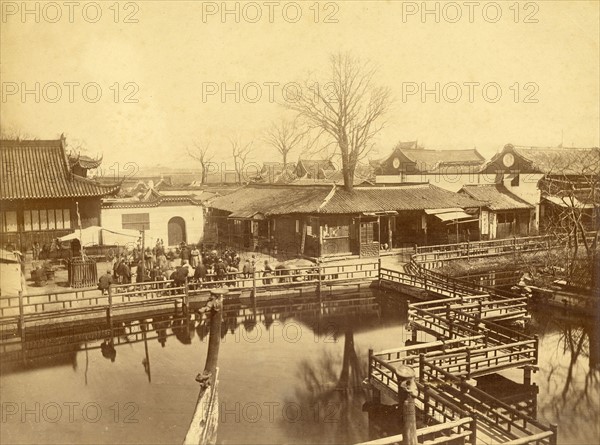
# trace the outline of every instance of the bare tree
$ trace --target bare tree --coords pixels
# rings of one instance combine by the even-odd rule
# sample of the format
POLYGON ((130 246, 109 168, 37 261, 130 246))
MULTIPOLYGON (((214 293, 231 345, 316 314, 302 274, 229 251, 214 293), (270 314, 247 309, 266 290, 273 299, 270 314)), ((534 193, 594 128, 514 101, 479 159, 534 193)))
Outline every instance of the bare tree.
POLYGON ((210 140, 193 140, 191 147, 187 147, 187 155, 199 162, 201 165, 202 172, 201 183, 205 184, 207 180, 208 170, 209 165, 213 158, 214 153, 210 152, 210 140))
POLYGON ((282 119, 281 121, 272 123, 270 127, 266 130, 264 138, 266 142, 277 150, 282 157, 284 170, 287 165, 288 160, 288 156, 292 150, 299 146, 306 134, 298 125, 298 120, 288 120, 282 119))
POLYGON ((357 163, 368 155, 373 146, 373 138, 383 127, 381 119, 391 104, 391 96, 389 88, 376 86, 374 82, 375 68, 346 53, 338 53, 330 57, 330 78, 324 83, 307 83, 296 97, 286 105, 305 120, 310 128, 320 129, 335 141, 341 160, 345 188, 352 191, 354 173, 357 163))
POLYGON ((237 182, 241 184, 243 183, 243 175, 244 169, 246 165, 248 156, 250 155, 253 149, 253 141, 246 143, 242 143, 240 135, 229 138, 231 144, 234 166, 236 173, 237 182))
POLYGON ((542 194, 557 204, 548 210, 552 212, 544 217, 545 224, 544 231, 555 236, 565 248, 561 260, 561 265, 566 266, 566 278, 569 283, 594 287, 597 279, 595 267, 597 260, 600 227, 597 220, 600 215, 600 149, 575 150, 547 159, 545 163, 551 167, 540 182, 542 194))
POLYGON ((20 128, 16 126, 8 125, 0 125, 0 139, 5 140, 22 140, 33 139, 29 134, 25 132, 20 128))

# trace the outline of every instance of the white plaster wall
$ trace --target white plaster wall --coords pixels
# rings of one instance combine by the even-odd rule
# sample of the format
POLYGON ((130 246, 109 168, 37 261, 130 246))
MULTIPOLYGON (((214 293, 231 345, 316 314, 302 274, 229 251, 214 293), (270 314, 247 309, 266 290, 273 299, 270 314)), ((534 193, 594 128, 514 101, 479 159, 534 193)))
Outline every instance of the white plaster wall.
POLYGON ((496 177, 496 175, 487 174, 485 175, 477 173, 465 173, 461 174, 453 173, 445 173, 447 174, 434 175, 424 174, 406 175, 404 182, 428 182, 433 185, 453 192, 457 192, 465 185, 494 184, 496 177))
POLYGON ((174 217, 181 217, 185 221, 187 238, 188 243, 197 243, 201 241, 203 237, 204 221, 204 210, 202 206, 188 205, 180 205, 176 206, 166 206, 142 208, 101 208, 101 218, 102 226, 107 229, 122 229, 122 214, 148 213, 150 221, 150 230, 146 231, 145 238, 145 242, 146 246, 154 246, 157 239, 163 239, 165 244, 168 244, 168 221, 174 217))

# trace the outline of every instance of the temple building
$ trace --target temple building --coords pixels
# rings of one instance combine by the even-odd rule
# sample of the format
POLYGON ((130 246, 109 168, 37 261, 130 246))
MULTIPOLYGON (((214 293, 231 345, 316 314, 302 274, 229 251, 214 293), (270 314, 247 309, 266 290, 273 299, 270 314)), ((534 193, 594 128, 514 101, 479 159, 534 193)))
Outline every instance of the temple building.
POLYGON ((68 156, 64 136, 56 140, 0 140, 1 180, 0 187, 0 239, 2 247, 11 246, 24 252, 30 250, 35 241, 42 245, 50 243, 54 239, 73 232, 78 227, 84 228, 101 224, 100 217, 101 198, 116 194, 119 189, 118 184, 101 184, 86 177, 88 169, 97 167, 101 161, 88 159, 80 156, 68 156))

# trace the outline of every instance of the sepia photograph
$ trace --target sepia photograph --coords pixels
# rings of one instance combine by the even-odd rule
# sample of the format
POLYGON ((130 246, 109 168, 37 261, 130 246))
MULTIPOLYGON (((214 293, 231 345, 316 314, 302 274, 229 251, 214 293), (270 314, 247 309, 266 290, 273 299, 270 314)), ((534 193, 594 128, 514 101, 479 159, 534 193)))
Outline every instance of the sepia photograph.
POLYGON ((198 1, 190 0, 0 1, 0 445, 159 445, 600 445, 600 0, 401 1, 397 0, 198 1))

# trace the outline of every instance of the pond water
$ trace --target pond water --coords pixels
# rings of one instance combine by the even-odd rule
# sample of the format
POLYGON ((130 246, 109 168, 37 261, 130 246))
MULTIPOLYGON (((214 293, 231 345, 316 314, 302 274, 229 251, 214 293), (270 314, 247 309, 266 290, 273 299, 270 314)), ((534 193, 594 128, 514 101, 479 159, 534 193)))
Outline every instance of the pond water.
MULTIPOLYGON (((367 291, 360 294, 351 293, 317 297, 283 297, 253 304, 249 299, 226 304, 219 360, 220 419, 218 444, 311 443, 355 443, 369 439, 367 414, 361 408, 367 397, 360 383, 366 375, 368 348, 378 350, 401 346, 410 335, 406 330, 406 299, 399 295, 367 291)), ((1 442, 9 443, 182 443, 196 403, 198 387, 194 377, 203 370, 208 344, 208 326, 173 314, 164 313, 151 318, 145 332, 137 320, 133 322, 130 335, 115 335, 113 348, 103 341, 109 333, 90 326, 87 335, 77 331, 78 338, 52 340, 49 333, 39 334, 28 347, 29 364, 23 362, 19 351, 3 354, 0 381, 2 409, 1 442)), ((532 378, 539 387, 537 402, 539 420, 559 423, 559 443, 599 444, 598 324, 571 319, 555 314, 534 313, 528 330, 540 336, 540 369, 532 378)), ((522 384, 522 371, 514 370, 505 375, 522 384)))

